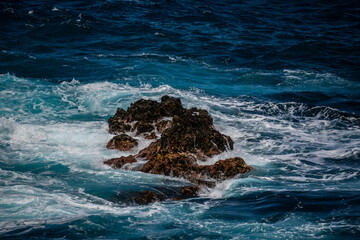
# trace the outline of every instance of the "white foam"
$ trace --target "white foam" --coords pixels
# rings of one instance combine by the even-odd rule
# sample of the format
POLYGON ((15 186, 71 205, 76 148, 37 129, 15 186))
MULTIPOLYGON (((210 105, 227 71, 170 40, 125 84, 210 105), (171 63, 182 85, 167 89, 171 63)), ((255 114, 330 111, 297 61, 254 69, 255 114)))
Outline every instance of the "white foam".
POLYGON ((94 203, 88 200, 86 194, 84 199, 80 196, 69 195, 61 192, 50 193, 38 188, 27 185, 18 185, 10 187, 4 187, 0 189, 0 194, 7 197, 5 198, 0 198, 0 206, 8 205, 8 208, 0 207, 0 214, 7 217, 6 221, 0 221, 0 233, 4 233, 13 229, 20 228, 27 226, 34 226, 44 224, 57 224, 61 222, 83 218, 84 216, 108 213, 120 215, 127 215, 133 212, 140 211, 130 207, 123 207, 117 206, 110 202, 104 202, 104 200, 100 203, 94 203))
POLYGON ((217 183, 215 187, 213 188, 202 188, 201 193, 200 191, 200 196, 204 196, 212 198, 221 198, 223 197, 225 192, 229 189, 234 180, 232 179, 230 180, 226 180, 220 183, 217 183))
POLYGON ((322 87, 322 91, 325 88, 343 87, 347 87, 354 86, 355 83, 352 83, 342 78, 330 73, 322 73, 314 71, 308 71, 296 69, 293 70, 289 69, 283 69, 284 77, 284 81, 277 85, 283 85, 296 86, 297 88, 322 87))
MULTIPOLYGON (((127 106, 136 97, 140 98, 143 97, 150 99, 158 99, 158 93, 164 93, 176 96, 181 96, 184 102, 187 107, 192 107, 195 101, 198 107, 207 109, 215 118, 215 126, 224 133, 230 135, 235 141, 236 148, 241 147, 241 151, 235 152, 242 155, 250 155, 250 158, 257 159, 266 161, 269 155, 274 156, 287 152, 293 152, 306 146, 307 145, 319 142, 324 143, 330 146, 329 138, 334 140, 335 145, 338 141, 337 139, 342 131, 331 130, 331 121, 315 119, 305 119, 298 124, 290 122, 280 116, 275 117, 262 115, 264 105, 251 102, 228 98, 224 100, 196 92, 177 90, 165 85, 154 88, 148 85, 144 85, 139 88, 132 87, 128 85, 117 84, 108 82, 81 84, 78 81, 74 80, 70 82, 65 82, 52 89, 61 96, 62 101, 68 103, 69 107, 66 111, 67 114, 74 114, 72 107, 77 108, 77 111, 84 112, 95 112, 101 115, 111 114, 117 106, 127 106), (238 113, 234 114, 225 114, 218 110, 214 111, 213 108, 229 109, 233 109, 240 113, 241 118, 238 117, 238 113), (263 133, 270 134, 277 136, 281 135, 285 139, 260 139, 263 133), (247 140, 248 139, 255 140, 256 146, 247 140), (258 152, 269 153, 264 155, 257 154, 258 152), (320 134, 312 135, 314 131, 320 134), (256 143, 258 138, 260 142, 256 143)), ((304 105, 290 105, 288 112, 292 117, 295 109, 304 108, 304 105)), ((277 112, 282 111, 276 104, 270 104, 270 110, 277 112)))
MULTIPOLYGON (((0 77, 0 82, 6 82, 8 88, 0 90, 0 99, 11 97, 15 102, 10 104, 5 101, 0 102, 0 110, 6 112, 5 117, 0 118, 1 144, 10 144, 11 149, 18 152, 19 157, 14 160, 4 153, 4 158, 13 161, 54 161, 70 167, 71 171, 102 175, 107 175, 111 178, 120 178, 124 176, 121 171, 114 171, 103 165, 102 161, 108 158, 132 154, 151 143, 150 139, 140 141, 138 148, 133 151, 123 153, 105 148, 106 143, 113 136, 108 133, 106 117, 115 113, 117 107, 126 108, 134 100, 142 98, 157 100, 164 94, 181 98, 186 107, 195 107, 207 109, 214 118, 214 126, 223 133, 231 136, 234 142, 234 151, 227 151, 200 164, 213 164, 219 160, 239 156, 243 158, 248 164, 260 169, 266 168, 271 163, 284 163, 285 167, 278 169, 285 174, 289 167, 295 168, 295 179, 281 179, 302 183, 313 180, 308 178, 302 179, 303 173, 320 167, 304 164, 303 160, 326 166, 325 158, 356 156, 360 143, 360 129, 350 117, 346 119, 347 128, 337 128, 336 124, 341 120, 328 117, 329 112, 338 110, 328 108, 318 109, 311 109, 306 104, 265 102, 247 98, 222 98, 208 95, 204 92, 192 88, 188 91, 176 89, 167 85, 153 87, 146 83, 138 87, 110 82, 81 83, 75 79, 59 84, 45 84, 5 74, 0 77), (101 116, 104 120, 79 121, 71 120, 82 114, 101 116), (315 114, 303 115, 310 110, 314 110, 315 114), (53 103, 46 100, 50 97, 54 97, 53 103), (39 112, 33 114, 34 109, 39 112)), ((327 174, 321 181, 332 181, 357 178, 356 174, 327 174)), ((220 185, 208 196, 219 197, 229 188, 220 185)), ((311 74, 284 70, 285 74, 311 74)), ((143 52, 142 56, 153 56, 143 52)))

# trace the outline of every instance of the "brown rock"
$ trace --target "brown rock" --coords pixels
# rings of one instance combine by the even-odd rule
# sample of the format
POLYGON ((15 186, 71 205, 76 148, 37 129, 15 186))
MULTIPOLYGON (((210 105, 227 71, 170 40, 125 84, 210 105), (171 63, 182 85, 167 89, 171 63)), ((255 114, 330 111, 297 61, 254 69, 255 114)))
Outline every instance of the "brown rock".
POLYGON ((161 105, 158 101, 140 99, 134 103, 133 102, 127 110, 128 118, 128 120, 133 121, 152 122, 157 120, 161 118, 161 113, 160 111, 161 105))
POLYGON ((128 114, 124 109, 120 108, 118 108, 116 114, 115 113, 114 118, 119 119, 124 121, 128 121, 129 120, 128 118, 128 114))
MULTIPOLYGON (((216 130, 213 125, 213 119, 206 110, 194 108, 188 109, 183 108, 180 99, 167 96, 163 96, 160 103, 156 101, 142 99, 131 104, 127 111, 119 108, 114 116, 109 119, 109 132, 130 131, 130 124, 134 124, 132 131, 137 131, 137 135, 143 134, 146 139, 155 139, 156 135, 154 131, 156 126, 157 131, 161 133, 161 138, 156 141, 151 143, 147 148, 141 150, 136 157, 148 160, 143 166, 139 165, 140 171, 147 173, 160 174, 173 177, 184 178, 197 185, 181 188, 179 196, 170 196, 170 199, 182 199, 188 196, 196 196, 199 192, 200 186, 214 187, 218 181, 222 181, 234 177, 239 174, 243 174, 253 169, 253 168, 247 165, 242 158, 237 157, 219 161, 212 165, 198 165, 197 161, 206 161, 207 158, 234 148, 232 139, 216 130), (172 121, 166 120, 160 120, 166 117, 173 117, 172 121)), ((111 148, 131 149, 133 142, 128 135, 123 134, 115 137, 109 142, 108 147, 111 148)), ((163 199, 166 194, 161 195, 148 191, 144 191, 139 195, 135 201, 143 204, 163 199)), ((116 159, 111 159, 105 162, 115 168, 119 168, 128 163, 132 163, 136 161, 134 156, 129 156, 116 159)))
POLYGON ((195 155, 198 160, 204 161, 206 157, 209 157, 220 153, 228 149, 233 149, 233 142, 230 137, 222 134, 213 128, 213 120, 208 114, 206 110, 193 108, 185 111, 181 116, 176 115, 174 116, 172 125, 163 132, 160 139, 139 153, 139 156, 148 159, 157 154, 178 153, 191 153, 195 155))
POLYGON ((160 111, 162 116, 167 117, 173 117, 174 115, 178 115, 182 114, 185 110, 182 105, 181 100, 178 98, 170 97, 166 95, 161 98, 161 107, 160 111))
POLYGON ((159 140, 158 140, 154 142, 153 142, 146 148, 141 150, 136 156, 140 158, 143 158, 148 160, 150 159, 157 154, 160 150, 159 144, 159 140))
POLYGON ((210 177, 214 179, 220 180, 224 180, 232 178, 239 174, 243 174, 248 172, 253 169, 253 168, 247 165, 243 159, 239 157, 234 157, 236 158, 230 158, 225 160, 221 160, 215 163, 214 165, 206 166, 206 169, 209 176, 210 177))
MULTIPOLYGON (((182 114, 185 110, 182 106, 180 99, 166 96, 163 96, 161 103, 157 102, 157 101, 141 99, 131 104, 127 111, 121 108, 118 108, 116 114, 108 119, 109 127, 109 132, 114 134, 118 134, 123 132, 130 131, 131 127, 130 122, 136 121, 141 122, 143 126, 145 123, 152 124, 164 117, 172 117, 176 114, 182 114)), ((142 130, 138 128, 139 134, 143 132, 148 132, 152 130, 142 130)))
POLYGON ((135 130, 136 128, 137 130, 137 131, 136 135, 140 135, 140 134, 153 131, 155 129, 153 125, 149 123, 140 121, 138 122, 134 125, 135 130))
POLYGON ((127 113, 124 109, 120 108, 118 108, 116 114, 108 119, 109 128, 109 132, 113 134, 118 134, 130 131, 131 127, 132 126, 128 124, 127 119, 127 113))
POLYGON ((114 122, 109 123, 109 132, 113 134, 118 134, 130 131, 131 129, 131 125, 127 124, 123 122, 118 122, 114 121, 114 122))
POLYGON ((221 181, 232 178, 239 174, 243 174, 252 170, 253 168, 247 165, 242 158, 237 157, 219 161, 212 165, 198 165, 194 156, 184 153, 169 153, 163 155, 159 154, 152 156, 150 160, 145 164, 141 170, 143 172, 155 174, 159 174, 167 176, 183 178, 188 180, 191 182, 201 186, 214 187, 217 181, 221 181))
POLYGON ((160 121, 155 125, 157 130, 158 130, 159 133, 162 133, 163 131, 171 126, 171 121, 165 120, 161 120, 163 121, 160 121))
POLYGON ((174 154, 168 154, 162 155, 158 154, 158 155, 151 158, 143 167, 141 171, 143 172, 155 174, 161 174, 166 176, 179 177, 185 177, 189 175, 193 175, 197 171, 196 159, 186 154, 182 153, 178 153, 174 154))
POLYGON ((193 183, 206 186, 211 187, 215 186, 215 181, 208 180, 208 176, 205 171, 203 166, 197 165, 195 157, 191 155, 184 153, 168 153, 163 155, 159 154, 152 156, 150 160, 146 163, 141 170, 142 172, 154 174, 159 174, 167 176, 182 178, 186 179, 193 183))
POLYGON ((144 135, 145 139, 152 140, 152 139, 156 139, 157 137, 155 133, 156 132, 151 132, 151 134, 148 134, 144 135))
POLYGON ((128 156, 123 156, 119 158, 114 158, 104 161, 104 164, 108 165, 115 169, 118 169, 124 166, 124 165, 129 163, 129 164, 133 163, 137 161, 135 157, 132 155, 128 156))
POLYGON ((121 151, 128 151, 132 149, 133 147, 138 145, 137 141, 133 138, 129 136, 126 134, 122 134, 112 138, 108 143, 107 146, 107 148, 112 149, 117 149, 121 151))
POLYGON ((228 149, 233 149, 233 142, 230 137, 222 134, 213 128, 213 120, 206 110, 197 109, 196 107, 186 111, 183 114, 174 116, 172 126, 164 131, 160 140, 160 145, 162 149, 169 149, 173 152, 186 152, 197 153, 201 152, 204 155, 209 157, 220 153, 228 149))

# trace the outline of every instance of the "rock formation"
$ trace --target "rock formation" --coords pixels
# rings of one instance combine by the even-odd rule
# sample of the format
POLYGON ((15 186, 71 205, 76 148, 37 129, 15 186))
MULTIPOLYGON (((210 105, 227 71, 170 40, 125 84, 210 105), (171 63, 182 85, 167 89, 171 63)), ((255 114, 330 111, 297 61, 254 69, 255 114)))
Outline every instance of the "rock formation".
MULTIPOLYGON (((147 139, 157 139, 156 133, 161 134, 160 138, 153 142, 147 147, 134 156, 122 157, 108 160, 104 162, 114 168, 120 168, 127 164, 131 164, 141 158, 148 161, 139 170, 143 172, 187 179, 195 185, 182 188, 179 196, 172 199, 179 199, 190 197, 197 196, 201 186, 214 187, 217 182, 229 179, 252 170, 252 167, 248 166, 242 158, 238 157, 222 160, 212 165, 198 165, 199 161, 205 162, 207 158, 221 153, 227 150, 233 150, 233 143, 232 139, 216 130, 213 125, 213 120, 206 110, 194 108, 186 109, 182 106, 180 99, 166 96, 163 96, 160 102, 142 99, 132 103, 126 112, 124 109, 118 108, 116 114, 108 120, 110 133, 118 135, 109 141, 107 147, 117 149, 121 151, 128 151, 137 145, 137 141, 131 137, 125 134, 125 132, 134 132, 136 136, 143 137, 147 139)), ((134 200, 139 203, 143 203, 166 199, 166 197, 150 191, 144 191, 134 200)))
POLYGON ((125 164, 130 164, 136 162, 136 158, 132 155, 128 155, 130 156, 123 156, 119 158, 114 158, 104 161, 104 164, 106 164, 116 169, 122 168, 125 164))
POLYGON ((137 141, 133 138, 129 136, 126 134, 122 134, 114 137, 108 142, 107 147, 107 148, 112 149, 117 149, 121 151, 127 151, 132 149, 133 147, 138 145, 137 141))

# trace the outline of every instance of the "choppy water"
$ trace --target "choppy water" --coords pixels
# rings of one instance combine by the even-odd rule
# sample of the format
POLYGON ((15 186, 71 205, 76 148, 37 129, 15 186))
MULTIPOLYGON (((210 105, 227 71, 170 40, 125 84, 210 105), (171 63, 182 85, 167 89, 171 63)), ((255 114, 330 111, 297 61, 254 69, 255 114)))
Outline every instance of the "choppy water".
MULTIPOLYGON (((257 1, 83 1, 62 2, 0 1, 0 238, 17 238, 200 239, 360 239, 360 83, 359 78, 360 6, 357 1, 267 2, 257 1), (229 157, 240 156, 257 169, 244 178, 230 180, 217 185, 215 189, 203 191, 201 197, 182 201, 169 201, 140 207, 125 200, 133 192, 161 187, 169 189, 186 185, 186 181, 160 176, 122 170, 114 170, 102 164, 103 160, 128 154, 106 149, 106 143, 111 137, 107 128, 107 118, 115 113, 117 107, 126 108, 130 103, 142 98, 158 100, 164 94, 180 98, 185 106, 206 108, 213 117, 216 128, 233 138, 235 143, 234 150, 209 159, 211 163, 229 157)), ((140 148, 150 143, 144 141, 140 148)))

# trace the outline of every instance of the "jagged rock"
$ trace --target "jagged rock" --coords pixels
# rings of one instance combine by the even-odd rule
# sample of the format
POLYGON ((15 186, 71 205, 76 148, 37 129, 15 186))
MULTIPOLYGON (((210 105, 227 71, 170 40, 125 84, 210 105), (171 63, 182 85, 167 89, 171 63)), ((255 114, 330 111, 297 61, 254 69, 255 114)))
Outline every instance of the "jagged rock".
POLYGON ((135 130, 136 128, 137 130, 136 136, 137 135, 141 135, 139 134, 150 132, 156 129, 154 127, 152 124, 145 122, 140 121, 138 122, 134 125, 135 130))
POLYGON ((152 139, 156 139, 157 137, 155 133, 156 132, 152 132, 149 134, 144 135, 145 139, 152 140, 152 139))
MULTIPOLYGON (((114 116, 109 119, 109 128, 110 132, 129 131, 130 124, 134 125, 132 131, 137 130, 137 135, 143 134, 142 136, 147 139, 156 139, 155 128, 161 135, 160 139, 153 142, 147 147, 141 150, 136 156, 123 157, 116 159, 110 159, 104 163, 120 169, 124 164, 135 162, 137 158, 142 158, 148 160, 142 167, 140 164, 138 170, 146 173, 159 174, 186 179, 198 186, 183 187, 180 191, 180 195, 171 199, 183 199, 190 196, 194 196, 198 195, 201 186, 214 187, 218 181, 222 181, 234 177, 239 174, 243 174, 253 169, 245 163, 243 159, 238 157, 221 160, 212 165, 198 165, 197 161, 206 161, 208 157, 212 157, 225 151, 233 149, 233 143, 232 139, 216 130, 213 125, 213 119, 206 110, 194 108, 188 109, 183 108, 180 99, 167 96, 163 96, 160 103, 156 101, 142 99, 131 104, 127 111, 119 108, 114 116), (172 116, 172 121, 167 119, 172 116)), ((145 204, 166 198, 166 196, 157 194, 150 191, 145 191, 134 201, 145 204)))
MULTIPOLYGON (((112 117, 110 117, 108 121, 109 125, 109 132, 113 134, 117 134, 123 132, 130 131, 132 126, 128 123, 136 121, 141 122, 137 125, 141 125, 140 123, 146 124, 150 124, 157 119, 161 118, 160 111, 160 103, 150 100, 145 100, 141 99, 141 100, 131 104, 127 111, 123 110, 125 109, 118 108, 116 114, 112 117)), ((132 130, 135 130, 136 126, 135 128, 132 130)))
POLYGON ((131 122, 137 121, 138 125, 133 127, 138 129, 138 134, 151 131, 155 128, 149 126, 155 123, 164 117, 172 117, 176 114, 182 114, 185 110, 182 106, 180 99, 167 96, 163 96, 161 103, 151 100, 147 100, 141 99, 130 105, 126 112, 123 108, 118 108, 116 114, 108 119, 109 127, 109 132, 113 134, 118 134, 124 132, 130 131, 132 126, 128 124, 131 122))
POLYGON ((138 145, 137 141, 133 138, 129 136, 126 134, 123 134, 115 136, 108 142, 107 147, 107 148, 112 149, 117 149, 121 151, 128 151, 132 149, 134 147, 138 145))
POLYGON ((113 134, 118 134, 130 131, 131 129, 131 125, 126 123, 126 122, 120 119, 115 117, 116 115, 115 113, 115 116, 110 118, 109 118, 108 122, 109 126, 109 132, 113 134))
POLYGON ((161 148, 171 149, 171 151, 189 152, 194 153, 200 152, 209 157, 220 153, 228 149, 233 149, 233 142, 230 137, 222 134, 213 127, 213 120, 206 110, 196 109, 198 108, 192 108, 179 115, 174 116, 172 126, 164 131, 161 137, 160 142, 161 148))
POLYGON ((128 156, 123 156, 119 158, 114 158, 104 161, 104 164, 108 165, 115 169, 118 169, 122 167, 126 164, 130 164, 135 162, 137 161, 135 157, 136 156, 130 155, 128 156))
POLYGON ((213 165, 206 166, 207 173, 211 178, 219 180, 224 180, 232 178, 239 174, 243 174, 248 172, 253 169, 253 168, 247 165, 243 159, 239 157, 234 157, 236 158, 231 158, 224 160, 220 160, 213 165))
POLYGON ((160 121, 155 125, 157 130, 158 130, 159 133, 162 133, 163 131, 171 126, 171 121, 165 120, 161 120, 163 121, 160 121))
POLYGON ((182 152, 194 154, 199 160, 204 160, 205 157, 209 157, 220 153, 228 149, 233 149, 233 142, 230 137, 222 134, 213 127, 213 120, 206 110, 196 109, 198 108, 191 108, 193 109, 187 110, 180 115, 176 115, 174 116, 172 125, 162 133, 161 138, 146 149, 142 150, 138 156, 148 159, 157 154, 176 153, 182 153, 182 152))
POLYGON ((176 153, 174 154, 169 154, 161 155, 159 154, 153 157, 145 164, 141 170, 143 172, 155 174, 160 174, 168 176, 177 177, 186 177, 190 175, 196 174, 197 167, 195 158, 187 154, 183 153, 176 153))
POLYGON ((159 154, 153 157, 145 164, 141 170, 142 172, 182 178, 186 179, 195 184, 211 187, 215 186, 216 182, 232 178, 239 174, 243 174, 253 169, 253 168, 245 164, 244 160, 238 157, 219 161, 213 165, 198 165, 194 156, 184 153, 173 153, 163 155, 159 154))
POLYGON ((157 142, 153 143, 147 148, 141 151, 137 156, 142 158, 146 157, 150 159, 147 163, 145 163, 141 171, 146 173, 157 174, 174 177, 183 178, 188 180, 193 183, 198 184, 204 185, 210 187, 214 186, 215 183, 212 181, 208 181, 206 176, 199 174, 203 167, 198 166, 195 157, 186 153, 173 153, 159 154, 159 151, 153 150, 152 146, 156 147, 156 143, 157 142))
POLYGON ((174 115, 178 115, 182 114, 185 110, 182 105, 181 100, 178 98, 176 98, 170 97, 166 95, 161 98, 161 107, 160 111, 162 116, 167 117, 173 117, 174 115))
POLYGON ((137 194, 139 195, 135 197, 134 200, 136 203, 144 205, 145 204, 153 203, 157 201, 161 201, 166 199, 165 198, 163 195, 156 193, 155 193, 151 191, 147 190, 137 194))
POLYGON ((150 159, 154 156, 157 155, 160 150, 159 144, 159 140, 153 142, 147 147, 141 150, 137 155, 137 157, 142 158, 149 160, 150 159))
POLYGON ((125 121, 127 121, 127 118, 128 114, 124 109, 120 108, 118 108, 116 113, 113 118, 114 119, 119 119, 125 121))
POLYGON ((127 115, 128 113, 127 120, 130 121, 134 121, 151 122, 155 121, 161 118, 161 113, 160 111, 161 105, 158 101, 140 99, 134 103, 133 102, 127 110, 127 115))

